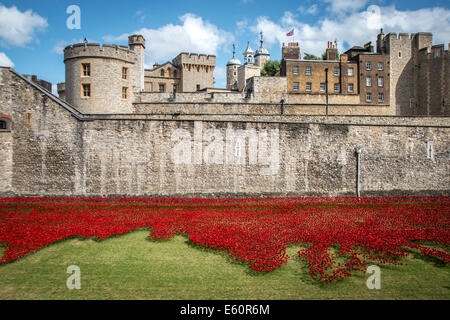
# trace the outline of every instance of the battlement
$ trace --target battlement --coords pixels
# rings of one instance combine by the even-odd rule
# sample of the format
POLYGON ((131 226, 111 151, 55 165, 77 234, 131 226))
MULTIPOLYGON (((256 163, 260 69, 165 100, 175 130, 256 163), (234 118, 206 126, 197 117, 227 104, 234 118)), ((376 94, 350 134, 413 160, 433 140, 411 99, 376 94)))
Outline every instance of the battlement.
POLYGON ((423 58, 430 58, 428 59, 435 58, 440 58, 442 57, 450 51, 450 44, 448 44, 448 47, 446 51, 445 48, 444 44, 438 44, 440 45, 435 45, 431 47, 426 47, 419 50, 419 56, 423 58))
POLYGON ((394 32, 395 33, 390 33, 385 36, 384 39, 391 40, 407 41, 410 42, 417 38, 417 37, 421 38, 424 37, 424 38, 428 37, 432 37, 432 33, 425 32, 411 33, 412 34, 404 33, 400 33, 398 34, 394 32))
POLYGON ((211 55, 192 53, 182 52, 173 60, 174 64, 180 65, 183 64, 193 64, 197 65, 199 64, 204 65, 215 66, 216 64, 216 57, 215 55, 211 55))
POLYGON ((105 58, 123 60, 130 63, 134 63, 136 58, 136 53, 125 46, 111 45, 105 44, 102 46, 97 43, 77 43, 79 44, 68 45, 64 50, 64 62, 69 59, 80 58, 105 58))

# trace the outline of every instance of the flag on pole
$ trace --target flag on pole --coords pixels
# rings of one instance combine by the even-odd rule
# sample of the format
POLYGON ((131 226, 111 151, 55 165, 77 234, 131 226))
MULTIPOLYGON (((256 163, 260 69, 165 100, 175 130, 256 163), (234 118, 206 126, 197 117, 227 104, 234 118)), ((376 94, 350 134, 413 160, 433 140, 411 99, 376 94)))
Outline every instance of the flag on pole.
POLYGON ((287 32, 286 36, 293 36, 294 34, 294 29, 292 29, 288 34, 287 32))

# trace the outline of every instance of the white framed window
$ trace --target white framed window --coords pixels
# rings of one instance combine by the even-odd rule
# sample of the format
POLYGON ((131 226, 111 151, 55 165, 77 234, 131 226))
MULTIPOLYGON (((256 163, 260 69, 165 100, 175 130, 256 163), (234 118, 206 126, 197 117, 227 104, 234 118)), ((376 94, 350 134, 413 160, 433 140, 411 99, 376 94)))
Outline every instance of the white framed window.
POLYGON ((335 83, 334 86, 334 92, 336 93, 340 92, 340 84, 339 83, 335 83))
POLYGON ((384 78, 382 77, 378 77, 378 87, 383 87, 384 85, 384 78))
POLYGON ((165 92, 165 85, 163 84, 159 84, 159 92, 165 92))
POLYGON ((372 102, 372 94, 370 93, 366 93, 366 102, 372 102))
POLYGON ((307 92, 311 92, 312 90, 312 83, 311 82, 307 82, 306 85, 306 90, 307 92))
POLYGON ((366 70, 368 71, 372 70, 372 67, 371 62, 366 62, 366 70))
POLYGON ((369 77, 366 77, 366 85, 367 87, 371 87, 372 85, 372 79, 369 75, 369 77))
POLYGON ((325 92, 326 90, 326 84, 324 83, 320 83, 320 92, 325 92))
POLYGON ((334 72, 333 70, 334 76, 339 76, 340 72, 340 71, 339 67, 334 67, 334 72))
POLYGON ((311 66, 307 66, 305 70, 305 75, 309 75, 308 76, 312 75, 312 70, 311 66))
POLYGON ((298 66, 294 66, 292 70, 293 74, 294 75, 298 75, 299 73, 299 67, 298 66))
POLYGON ((384 70, 384 66, 382 62, 378 62, 378 70, 380 71, 384 70))
POLYGON ((294 82, 293 85, 293 91, 298 91, 299 89, 299 83, 298 82, 294 82))
POLYGON ((348 86, 348 92, 352 92, 350 93, 354 92, 354 84, 353 83, 349 83, 348 86))
POLYGON ((352 68, 348 68, 348 75, 349 77, 353 77, 354 75, 354 69, 352 68))
POLYGON ((383 102, 384 100, 384 94, 382 93, 378 93, 378 102, 383 102))

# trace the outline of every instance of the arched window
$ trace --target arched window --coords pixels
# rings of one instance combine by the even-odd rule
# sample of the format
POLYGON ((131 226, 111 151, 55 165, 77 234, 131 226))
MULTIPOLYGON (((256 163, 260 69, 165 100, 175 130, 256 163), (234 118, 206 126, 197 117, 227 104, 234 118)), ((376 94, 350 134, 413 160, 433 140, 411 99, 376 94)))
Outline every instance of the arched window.
POLYGON ((0 118, 0 131, 11 131, 11 123, 10 119, 6 118, 0 118))
POLYGON ((164 70, 164 69, 161 69, 160 74, 163 78, 165 73, 164 70))

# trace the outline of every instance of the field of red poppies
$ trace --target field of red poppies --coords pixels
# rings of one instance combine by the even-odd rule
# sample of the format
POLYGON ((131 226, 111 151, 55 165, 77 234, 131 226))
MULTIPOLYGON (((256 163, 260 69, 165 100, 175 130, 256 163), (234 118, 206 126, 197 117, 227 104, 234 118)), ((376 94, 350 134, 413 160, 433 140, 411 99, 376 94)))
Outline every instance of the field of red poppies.
POLYGON ((403 258, 412 250, 420 251, 423 255, 432 256, 447 264, 450 259, 449 249, 450 241, 450 197, 404 197, 400 198, 310 198, 230 199, 133 198, 0 198, 0 242, 6 248, 0 262, 9 262, 59 240, 74 237, 91 237, 101 239, 139 229, 150 229, 149 237, 156 239, 172 238, 177 234, 185 234, 194 245, 224 251, 237 260, 248 262, 254 271, 270 271, 284 264, 290 258, 286 253, 287 246, 298 243, 306 244, 306 248, 298 251, 298 256, 306 260, 311 277, 326 283, 349 277, 353 270, 365 271, 367 264, 401 264, 403 258))

